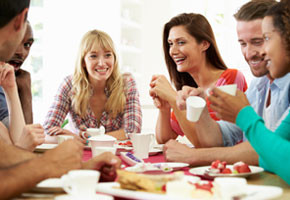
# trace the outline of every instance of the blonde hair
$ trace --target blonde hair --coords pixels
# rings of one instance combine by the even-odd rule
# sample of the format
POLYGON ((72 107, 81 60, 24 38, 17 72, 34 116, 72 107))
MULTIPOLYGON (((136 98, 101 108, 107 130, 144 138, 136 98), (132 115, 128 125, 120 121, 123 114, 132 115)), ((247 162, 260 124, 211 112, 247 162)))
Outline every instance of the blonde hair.
POLYGON ((113 42, 110 36, 106 33, 102 31, 96 30, 91 30, 84 35, 81 42, 77 56, 74 73, 72 81, 72 106, 76 113, 83 117, 87 114, 89 105, 89 101, 92 94, 91 90, 92 91, 88 77, 88 73, 86 69, 84 59, 85 55, 95 47, 100 47, 104 49, 112 52, 115 60, 112 73, 106 83, 106 87, 108 91, 109 96, 105 105, 105 109, 112 117, 116 117, 120 113, 124 112, 125 103, 126 99, 124 89, 124 81, 122 76, 119 70, 117 57, 113 42))

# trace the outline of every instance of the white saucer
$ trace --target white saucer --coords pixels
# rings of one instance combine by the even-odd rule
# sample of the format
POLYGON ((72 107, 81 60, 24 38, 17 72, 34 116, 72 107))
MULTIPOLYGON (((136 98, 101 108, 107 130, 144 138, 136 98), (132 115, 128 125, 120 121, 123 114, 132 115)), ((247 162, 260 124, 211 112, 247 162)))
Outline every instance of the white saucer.
MULTIPOLYGON (((96 194, 94 199, 97 200, 101 199, 104 200, 114 200, 113 196, 102 194, 96 194)), ((54 200, 70 200, 74 199, 73 197, 67 194, 68 195, 64 195, 56 196, 54 200)))

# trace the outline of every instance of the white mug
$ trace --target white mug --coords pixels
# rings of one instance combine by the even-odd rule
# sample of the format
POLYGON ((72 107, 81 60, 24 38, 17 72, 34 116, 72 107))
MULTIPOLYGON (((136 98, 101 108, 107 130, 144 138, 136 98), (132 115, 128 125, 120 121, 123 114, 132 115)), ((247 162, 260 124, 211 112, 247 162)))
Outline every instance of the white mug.
POLYGON ((99 180, 100 175, 100 171, 90 170, 72 170, 68 172, 68 174, 63 175, 61 178, 63 184, 63 188, 72 198, 73 199, 84 199, 93 200, 95 195, 96 195, 96 186, 99 180))
POLYGON ((206 105, 206 101, 202 98, 197 96, 191 96, 186 99, 186 116, 188 120, 194 122, 198 121, 203 110, 206 105))
POLYGON ((140 159, 144 159, 148 158, 150 149, 152 148, 154 140, 154 134, 148 133, 134 133, 130 135, 131 140, 133 145, 134 156, 138 157, 140 159))
POLYGON ((86 133, 90 136, 96 136, 103 135, 105 134, 105 130, 104 126, 100 126, 100 128, 87 128, 86 131, 82 132, 82 133, 83 138, 85 133, 86 133))
POLYGON ((236 94, 237 86, 237 84, 230 84, 228 85, 223 85, 216 88, 220 89, 222 91, 227 93, 233 96, 237 95, 236 94))

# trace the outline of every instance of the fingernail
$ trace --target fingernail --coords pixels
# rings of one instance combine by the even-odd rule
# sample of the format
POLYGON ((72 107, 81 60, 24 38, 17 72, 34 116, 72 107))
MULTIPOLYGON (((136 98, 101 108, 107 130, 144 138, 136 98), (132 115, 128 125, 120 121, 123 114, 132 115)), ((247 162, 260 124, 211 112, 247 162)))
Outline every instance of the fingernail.
POLYGON ((88 139, 87 141, 86 139, 86 146, 89 142, 88 139))
POLYGON ((87 137, 90 138, 92 136, 90 135, 87 137))

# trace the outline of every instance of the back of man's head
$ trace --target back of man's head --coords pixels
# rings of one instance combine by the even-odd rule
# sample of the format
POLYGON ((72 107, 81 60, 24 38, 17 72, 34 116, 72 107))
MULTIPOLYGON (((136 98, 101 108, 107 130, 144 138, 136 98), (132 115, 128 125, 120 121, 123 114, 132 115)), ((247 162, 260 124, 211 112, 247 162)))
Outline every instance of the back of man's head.
POLYGON ((272 6, 277 3, 275 0, 253 0, 243 5, 237 12, 234 16, 237 21, 250 21, 258 19, 263 19, 267 10, 272 6))
POLYGON ((21 13, 24 9, 29 7, 30 3, 30 0, 0 0, 0 28, 4 27, 6 25, 16 16, 21 13))

